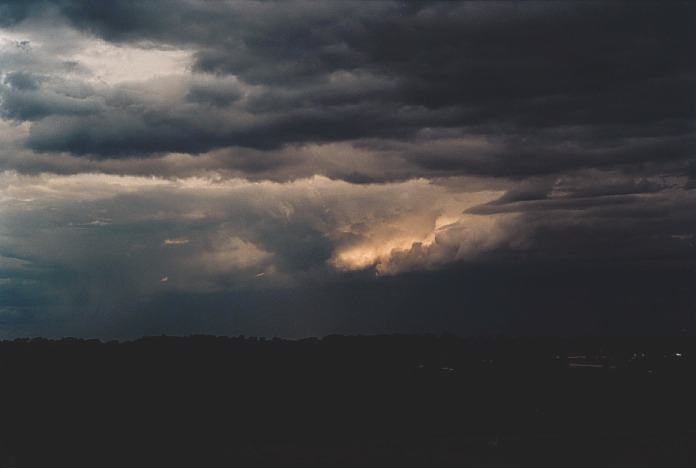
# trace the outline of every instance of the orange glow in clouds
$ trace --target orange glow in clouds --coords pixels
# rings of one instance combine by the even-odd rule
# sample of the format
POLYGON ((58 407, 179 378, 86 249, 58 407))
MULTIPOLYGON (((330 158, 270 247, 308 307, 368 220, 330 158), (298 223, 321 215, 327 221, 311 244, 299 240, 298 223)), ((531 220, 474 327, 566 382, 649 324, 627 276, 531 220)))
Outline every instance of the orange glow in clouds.
POLYGON ((475 193, 451 195, 459 200, 450 200, 441 207, 431 207, 441 214, 421 213, 396 218, 386 222, 360 228, 363 233, 348 229, 351 234, 358 234, 359 240, 338 249, 330 263, 337 269, 345 271, 361 270, 374 267, 378 275, 396 274, 404 271, 434 267, 473 256, 480 252, 490 249, 507 238, 506 221, 511 219, 515 215, 478 215, 465 213, 467 208, 496 199, 500 196, 500 192, 480 192, 475 193))

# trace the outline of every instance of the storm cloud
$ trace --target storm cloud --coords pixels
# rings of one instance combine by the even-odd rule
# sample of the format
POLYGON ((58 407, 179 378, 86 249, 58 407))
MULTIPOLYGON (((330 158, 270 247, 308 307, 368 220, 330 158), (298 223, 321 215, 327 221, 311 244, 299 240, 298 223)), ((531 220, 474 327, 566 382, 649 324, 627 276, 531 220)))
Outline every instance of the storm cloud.
POLYGON ((436 319, 422 317, 424 329, 482 332, 502 321, 515 333, 520 321, 464 319, 461 304, 470 304, 469 314, 490 315, 493 303, 514 311, 517 303, 492 300, 518 272, 536 272, 540 281, 516 292, 520 308, 533 315, 539 331, 559 329, 564 317, 590 331, 605 332, 595 315, 589 326, 576 306, 563 311, 562 298, 549 289, 595 294, 594 308, 619 332, 629 313, 617 310, 630 281, 618 279, 615 290, 595 283, 590 277, 642 275, 640 282, 658 281, 664 302, 657 313, 640 306, 643 329, 683 330, 692 327, 686 310, 693 305, 696 217, 696 7, 688 2, 310 2, 259 2, 38 0, 0 2, 0 322, 7 335, 76 333, 122 336, 166 329, 174 332, 256 330, 262 335, 361 331, 414 330, 415 317, 437 308, 436 319), (269 297, 283 297, 298 322, 272 315, 235 323, 205 319, 236 301, 247 310, 270 310, 269 297), (371 291, 358 306, 377 315, 371 325, 351 328, 349 318, 319 318, 317 310, 336 308, 357 290, 371 291), (400 323, 393 311, 406 305, 389 291, 420 281, 430 285, 400 323), (203 311, 198 320, 178 311, 176 322, 162 315, 175 298, 203 311), (468 291, 477 300, 454 299, 463 281, 478 285, 468 291), (374 325, 389 315, 389 327, 374 325))

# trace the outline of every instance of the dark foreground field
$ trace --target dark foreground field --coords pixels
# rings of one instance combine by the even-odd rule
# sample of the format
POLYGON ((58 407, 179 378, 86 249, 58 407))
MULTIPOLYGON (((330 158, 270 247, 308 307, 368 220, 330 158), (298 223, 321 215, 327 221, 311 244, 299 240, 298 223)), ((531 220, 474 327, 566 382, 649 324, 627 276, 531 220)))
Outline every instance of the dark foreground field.
POLYGON ((290 341, 208 337, 148 338, 126 343, 68 340, 25 340, 0 343, 0 467, 169 467, 173 466, 424 467, 696 467, 696 343, 691 339, 460 339, 452 337, 332 337, 318 340, 290 341))

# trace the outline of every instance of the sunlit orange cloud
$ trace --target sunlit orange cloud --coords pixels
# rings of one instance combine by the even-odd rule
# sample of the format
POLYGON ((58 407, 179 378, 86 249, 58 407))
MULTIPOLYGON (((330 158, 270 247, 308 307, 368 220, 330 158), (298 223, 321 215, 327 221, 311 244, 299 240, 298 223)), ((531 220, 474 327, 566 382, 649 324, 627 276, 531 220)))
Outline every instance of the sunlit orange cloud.
POLYGON ((359 240, 338 249, 330 262, 336 269, 344 271, 362 270, 374 267, 378 275, 396 274, 408 270, 431 268, 470 256, 493 247, 506 237, 506 224, 513 216, 490 215, 486 216, 465 213, 467 208, 499 198, 501 192, 486 191, 460 194, 442 194, 446 197, 421 213, 399 216, 384 222, 378 222, 358 233, 359 240))

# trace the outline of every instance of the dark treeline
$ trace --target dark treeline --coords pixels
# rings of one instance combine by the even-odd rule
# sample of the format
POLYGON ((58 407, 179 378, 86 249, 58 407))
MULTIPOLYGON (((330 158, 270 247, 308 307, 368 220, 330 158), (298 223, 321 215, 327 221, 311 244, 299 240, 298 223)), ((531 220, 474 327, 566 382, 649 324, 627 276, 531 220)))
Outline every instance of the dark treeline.
POLYGON ((150 337, 128 342, 29 339, 0 342, 0 467, 89 466, 93 467, 176 466, 612 466, 696 466, 696 340, 689 338, 490 338, 466 339, 449 336, 377 336, 292 340, 196 336, 188 337, 150 337))

